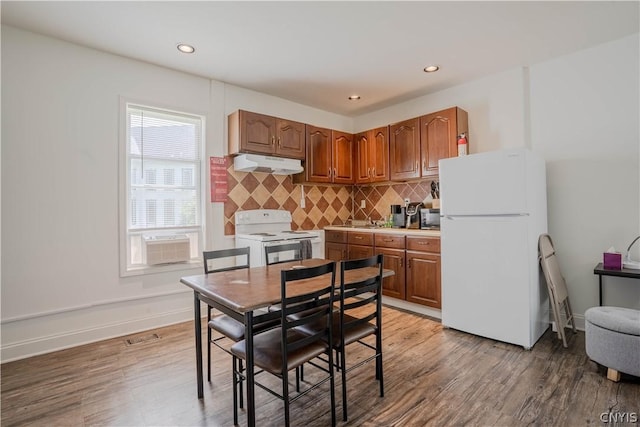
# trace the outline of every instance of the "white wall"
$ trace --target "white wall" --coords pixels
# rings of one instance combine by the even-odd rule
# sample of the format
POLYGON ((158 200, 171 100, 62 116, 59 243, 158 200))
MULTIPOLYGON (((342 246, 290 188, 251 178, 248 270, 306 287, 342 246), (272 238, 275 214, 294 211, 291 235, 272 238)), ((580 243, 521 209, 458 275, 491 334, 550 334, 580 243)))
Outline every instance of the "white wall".
MULTIPOLYGON (((199 269, 125 278, 118 277, 118 195, 119 99, 123 97, 206 116, 206 156, 226 154, 226 114, 236 108, 253 109, 338 129, 353 130, 351 119, 214 81, 82 47, 9 27, 2 26, 2 248, 2 345, 1 360, 5 361, 190 319, 193 312, 192 293, 178 281, 181 276, 200 273, 199 269)), ((211 205, 207 200, 205 248, 232 246, 233 242, 223 236, 222 204, 211 205)))
POLYGON ((470 153, 494 150, 500 148, 525 146, 524 124, 525 114, 523 91, 526 69, 515 69, 493 75, 429 95, 421 97, 356 118, 354 125, 356 132, 419 116, 451 107, 456 105, 469 113, 469 146, 470 153))
MULTIPOLYGON (((598 304, 598 282, 592 271, 596 263, 602 260, 602 253, 611 246, 624 253, 634 237, 640 235, 640 181, 639 177, 640 135, 639 36, 635 35, 533 66, 530 70, 532 147, 543 155, 547 162, 547 175, 549 231, 556 245, 563 272, 567 281, 574 312, 582 315, 587 308, 598 304)), ((640 309, 640 282, 632 279, 605 278, 604 304, 640 309)))

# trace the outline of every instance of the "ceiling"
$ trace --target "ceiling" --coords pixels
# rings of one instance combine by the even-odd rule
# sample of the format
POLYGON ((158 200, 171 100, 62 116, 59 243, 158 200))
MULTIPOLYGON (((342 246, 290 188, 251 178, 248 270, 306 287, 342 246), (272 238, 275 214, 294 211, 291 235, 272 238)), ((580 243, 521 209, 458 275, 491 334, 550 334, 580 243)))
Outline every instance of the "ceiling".
POLYGON ((433 1, 389 2, 249 2, 189 1, 133 2, 123 1, 103 2, 81 1, 65 2, 1 1, 2 23, 105 51, 240 86, 346 116, 355 116, 511 68, 529 65, 639 32, 639 1, 532 2, 433 1), (197 48, 194 54, 181 54, 175 47, 181 41, 197 48), (440 65, 440 71, 428 74, 422 70, 432 64, 440 65), (360 101, 348 101, 348 95, 360 94, 360 101))

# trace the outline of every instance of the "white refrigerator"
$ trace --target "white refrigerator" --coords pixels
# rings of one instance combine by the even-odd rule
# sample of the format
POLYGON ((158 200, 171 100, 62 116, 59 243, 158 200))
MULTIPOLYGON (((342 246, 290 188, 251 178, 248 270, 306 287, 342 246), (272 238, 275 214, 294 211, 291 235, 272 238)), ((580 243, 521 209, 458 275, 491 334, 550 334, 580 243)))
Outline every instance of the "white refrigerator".
POLYGON ((546 178, 544 160, 528 149, 509 149, 440 160, 439 165, 441 207, 441 248, 442 324, 446 327, 521 346, 530 350, 549 325, 549 302, 544 279, 539 273, 537 246, 539 234, 547 232, 546 178))

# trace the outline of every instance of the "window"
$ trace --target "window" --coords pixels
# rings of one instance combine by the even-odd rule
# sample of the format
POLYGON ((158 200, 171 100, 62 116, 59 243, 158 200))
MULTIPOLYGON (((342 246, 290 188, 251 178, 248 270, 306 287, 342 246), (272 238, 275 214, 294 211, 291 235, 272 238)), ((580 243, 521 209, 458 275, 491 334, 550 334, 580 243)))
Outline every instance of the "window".
MULTIPOLYGON (((189 245, 188 257, 177 262, 199 261, 202 226, 201 174, 203 129, 203 117, 127 103, 123 103, 127 124, 123 130, 122 170, 126 171, 126 176, 121 177, 121 198, 124 207, 121 213, 122 222, 121 269, 122 275, 141 274, 148 270, 167 269, 159 253, 157 242, 188 241, 189 245), (150 256, 152 249, 156 255, 150 256)), ((175 258, 166 259, 167 263, 176 263, 175 258)))

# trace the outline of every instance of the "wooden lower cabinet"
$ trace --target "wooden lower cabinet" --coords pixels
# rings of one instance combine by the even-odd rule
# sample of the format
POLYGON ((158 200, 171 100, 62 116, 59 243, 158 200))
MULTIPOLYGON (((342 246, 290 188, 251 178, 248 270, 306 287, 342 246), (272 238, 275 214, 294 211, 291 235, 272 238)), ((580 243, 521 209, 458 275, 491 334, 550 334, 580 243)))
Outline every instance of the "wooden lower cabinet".
POLYGON ((435 236, 428 236, 352 231, 346 231, 326 230, 325 235, 325 258, 337 261, 348 259, 368 258, 378 254, 384 254, 383 268, 395 271, 394 275, 383 279, 382 291, 383 295, 439 309, 441 308, 441 277, 440 238, 435 236))
POLYGON ((441 271, 440 248, 440 238, 436 237, 418 236, 407 236, 406 247, 406 300, 412 302, 440 309, 441 307, 441 271))
POLYGON ((383 279, 382 290, 382 294, 387 296, 404 300, 406 295, 405 288, 405 249, 376 248, 375 254, 383 254, 383 268, 392 270, 396 273, 394 275, 383 279))
POLYGON ((325 258, 335 261, 340 261, 347 258, 347 231, 330 230, 325 231, 325 258))
POLYGON ((347 244, 345 243, 325 242, 325 258, 335 261, 339 261, 347 259, 347 244))
POLYGON ((348 253, 347 255, 348 259, 356 259, 372 257, 374 253, 373 247, 374 243, 373 234, 369 232, 349 232, 347 236, 348 248, 348 253))
POLYGON ((406 300, 412 302, 440 309, 441 307, 441 262, 439 254, 406 250, 406 300))

